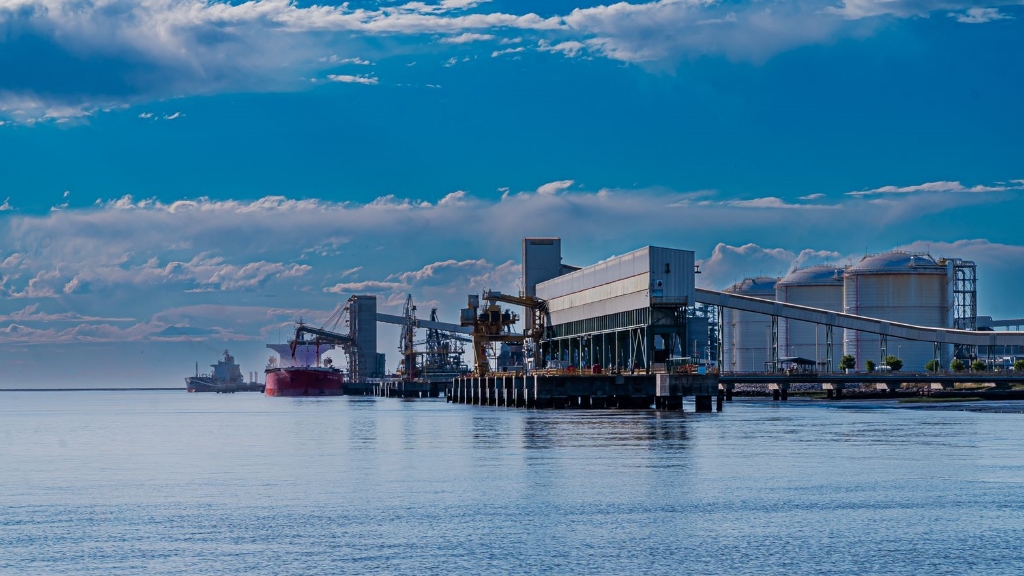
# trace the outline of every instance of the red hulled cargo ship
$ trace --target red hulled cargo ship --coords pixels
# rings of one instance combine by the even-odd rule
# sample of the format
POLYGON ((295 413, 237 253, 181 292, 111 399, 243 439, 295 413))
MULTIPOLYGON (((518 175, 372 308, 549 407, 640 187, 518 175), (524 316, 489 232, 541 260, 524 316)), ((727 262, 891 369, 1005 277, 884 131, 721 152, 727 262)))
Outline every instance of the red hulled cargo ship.
POLYGON ((344 382, 341 370, 331 367, 297 367, 271 367, 266 370, 265 395, 270 396, 338 396, 344 394, 344 382))
POLYGON ((267 348, 279 353, 279 358, 271 357, 265 372, 265 395, 270 396, 339 396, 344 394, 344 380, 342 371, 334 367, 331 358, 323 359, 321 354, 335 347, 329 344, 292 341, 287 344, 268 344, 267 348))

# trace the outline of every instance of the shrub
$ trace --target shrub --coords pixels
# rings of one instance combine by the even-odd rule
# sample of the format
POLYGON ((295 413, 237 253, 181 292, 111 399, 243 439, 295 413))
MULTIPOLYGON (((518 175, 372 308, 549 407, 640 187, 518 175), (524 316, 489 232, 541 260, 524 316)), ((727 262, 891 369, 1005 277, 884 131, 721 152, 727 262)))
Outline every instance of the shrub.
POLYGON ((1019 359, 1014 362, 1014 363, 1013 367, 1014 371, 1024 371, 1024 359, 1019 359))
POLYGON ((984 372, 987 367, 985 362, 981 360, 976 360, 971 363, 971 370, 975 372, 984 372))
POLYGON ((855 368, 856 364, 856 360, 854 356, 849 355, 842 356, 839 364, 839 368, 843 370, 851 369, 855 368))
POLYGON ((866 363, 866 369, 868 373, 872 373, 875 369, 876 363, 872 360, 867 360, 866 363))
POLYGON ((903 361, 895 356, 889 354, 886 358, 885 363, 889 366, 892 371, 899 371, 903 366, 903 361))
POLYGON ((966 368, 964 362, 958 358, 956 358, 951 361, 950 365, 950 369, 955 372, 963 372, 966 368))
POLYGON ((925 370, 929 372, 938 372, 940 368, 940 364, 938 360, 932 359, 925 366, 925 370))

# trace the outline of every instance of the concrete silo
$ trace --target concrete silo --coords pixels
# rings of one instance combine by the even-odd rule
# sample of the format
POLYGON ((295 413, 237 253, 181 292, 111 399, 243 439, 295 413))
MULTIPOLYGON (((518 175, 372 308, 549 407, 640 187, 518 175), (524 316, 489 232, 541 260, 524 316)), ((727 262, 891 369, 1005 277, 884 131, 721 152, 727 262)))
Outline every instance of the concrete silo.
MULTIPOLYGON (((819 265, 795 270, 780 280, 775 287, 777 301, 798 305, 843 312, 843 269, 835 266, 827 265, 819 265)), ((822 362, 826 353, 826 328, 812 323, 783 318, 779 318, 779 357, 800 357, 822 362)))
MULTIPOLYGON (((864 316, 923 326, 947 328, 952 324, 950 267, 935 261, 931 256, 897 251, 865 256, 860 262, 846 269, 844 276, 844 312, 864 316)), ((899 357, 903 361, 904 371, 922 371, 934 355, 933 343, 908 341, 889 337, 886 343, 886 354, 899 357)), ((858 370, 863 370, 868 359, 880 365, 883 361, 879 335, 846 330, 844 334, 844 354, 855 356, 858 370)), ((940 360, 944 365, 948 363, 950 350, 944 346, 940 353, 940 360)))
MULTIPOLYGON (((769 348, 771 340, 771 316, 724 308, 722 312, 723 320, 722 332, 724 371, 731 372, 765 372, 765 363, 770 360, 769 348)), ((776 293, 775 288, 778 278, 772 277, 757 277, 745 279, 725 289, 724 292, 770 300, 775 300, 776 293)))

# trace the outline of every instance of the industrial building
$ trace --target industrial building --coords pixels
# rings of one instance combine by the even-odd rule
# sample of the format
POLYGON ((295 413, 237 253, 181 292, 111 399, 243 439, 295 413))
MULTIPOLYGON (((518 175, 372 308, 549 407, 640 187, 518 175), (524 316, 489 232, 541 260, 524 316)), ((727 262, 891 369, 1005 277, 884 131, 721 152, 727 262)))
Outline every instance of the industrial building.
MULTIPOLYGON (((723 363, 722 370, 733 372, 760 372, 766 370, 766 363, 771 362, 773 343, 772 317, 747 311, 724 308, 721 315, 722 319, 723 363)), ((723 292, 771 300, 776 298, 776 285, 779 279, 774 277, 761 276, 754 278, 747 278, 728 287, 723 292)))
POLYGON ((372 379, 382 377, 384 373, 383 358, 377 352, 377 301, 375 296, 363 295, 357 295, 349 298, 345 307, 349 332, 354 341, 354 345, 348 354, 349 362, 349 372, 351 381, 358 383, 366 383, 372 379))
POLYGON ((545 336, 541 341, 539 355, 546 365, 611 368, 648 371, 656 364, 666 362, 670 356, 683 353, 687 348, 687 308, 694 305, 694 253, 690 251, 648 246, 585 268, 570 271, 553 278, 544 278, 555 270, 555 261, 561 266, 560 244, 535 244, 553 239, 525 238, 524 243, 524 292, 546 301, 547 324, 545 336), (546 259, 535 258, 539 246, 559 246, 544 252, 546 259))
MULTIPOLYGON (((523 238, 521 265, 522 269, 523 295, 527 297, 536 297, 536 287, 538 283, 544 282, 580 269, 580 268, 562 263, 560 238, 554 237, 535 238, 523 238)), ((533 318, 531 314, 526 314, 524 320, 526 330, 529 331, 532 327, 533 318)))

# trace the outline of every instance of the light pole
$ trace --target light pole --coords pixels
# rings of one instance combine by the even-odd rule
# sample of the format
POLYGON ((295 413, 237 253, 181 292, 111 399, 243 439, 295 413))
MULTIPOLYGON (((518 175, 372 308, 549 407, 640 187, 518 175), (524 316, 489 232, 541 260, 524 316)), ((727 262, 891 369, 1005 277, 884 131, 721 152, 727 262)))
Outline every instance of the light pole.
POLYGON ((901 360, 901 354, 900 349, 901 351, 901 345, 898 345, 898 351, 897 358, 901 360))

